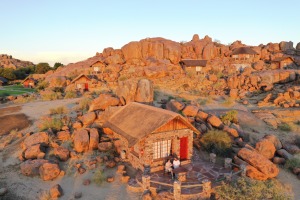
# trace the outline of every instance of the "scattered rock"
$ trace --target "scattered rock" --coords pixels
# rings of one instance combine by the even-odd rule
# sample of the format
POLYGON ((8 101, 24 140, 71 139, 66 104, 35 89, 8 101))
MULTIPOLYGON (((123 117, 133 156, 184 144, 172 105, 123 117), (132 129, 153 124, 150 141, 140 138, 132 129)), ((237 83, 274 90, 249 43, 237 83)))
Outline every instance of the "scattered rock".
POLYGON ((116 166, 116 162, 111 160, 109 161, 108 161, 105 163, 107 167, 112 168, 116 166))
POLYGON ((126 183, 129 181, 130 177, 131 176, 122 176, 121 178, 121 182, 126 183))
POLYGON ((75 192, 74 194, 74 198, 77 199, 81 198, 82 196, 82 192, 75 192))
POLYGON ((61 146, 54 149, 54 155, 58 157, 61 161, 67 161, 69 159, 70 153, 68 149, 64 147, 61 146))
POLYGON ((96 116, 95 112, 90 112, 86 113, 85 115, 83 115, 81 119, 83 124, 85 127, 93 123, 95 120, 97 116, 96 116))
POLYGON ((273 163, 278 164, 284 164, 286 162, 285 158, 279 157, 274 157, 273 159, 273 163))
POLYGON ((34 159, 38 158, 42 159, 43 158, 45 154, 44 153, 45 149, 44 148, 41 144, 38 144, 31 146, 27 149, 26 150, 24 154, 25 158, 28 159, 34 159))
POLYGON ((81 174, 85 173, 86 171, 86 169, 82 167, 79 167, 78 169, 78 173, 81 174))
POLYGON ((72 126, 75 130, 79 130, 82 129, 83 126, 81 122, 77 121, 75 123, 74 122, 72 126))
POLYGON ((74 134, 74 150, 79 153, 88 151, 89 149, 89 135, 87 130, 78 130, 80 131, 76 131, 72 134, 74 134))
POLYGON ((47 133, 45 132, 37 132, 39 133, 35 133, 26 138, 22 144, 22 149, 24 150, 32 146, 37 144, 41 144, 48 145, 49 143, 49 137, 47 133))
POLYGON ((21 171, 22 174, 26 176, 32 176, 39 175, 39 171, 40 165, 41 167, 44 163, 48 163, 50 161, 42 159, 41 159, 38 159, 34 160, 27 160, 20 165, 21 171))
POLYGON ((56 178, 58 175, 59 177, 60 171, 60 169, 58 165, 59 164, 45 163, 39 168, 39 173, 41 177, 44 181, 52 180, 56 178))
POLYGON ((293 157, 294 156, 289 153, 284 149, 280 149, 276 151, 277 154, 281 156, 287 160, 289 160, 293 158, 293 157))
POLYGON ((57 139, 61 141, 66 141, 70 139, 71 137, 70 132, 68 131, 59 131, 61 132, 57 132, 57 139))
POLYGON ((63 195, 63 191, 60 185, 58 184, 57 184, 52 187, 51 188, 49 192, 51 197, 51 198, 55 199, 53 198, 57 198, 63 195))
POLYGON ((120 101, 119 98, 113 96, 109 94, 100 94, 98 98, 94 99, 91 104, 89 110, 89 112, 97 110, 104 110, 110 106, 116 106, 118 105, 120 101))
POLYGON ((98 148, 99 138, 99 134, 97 129, 95 128, 93 128, 89 130, 89 134, 90 138, 89 143, 89 149, 92 150, 96 149, 98 148))
POLYGON ((107 182, 111 183, 112 182, 114 181, 114 177, 107 177, 107 182))
POLYGON ((195 117, 198 113, 199 108, 196 106, 191 105, 187 105, 182 111, 185 116, 188 116, 195 117))
POLYGON ((178 112, 184 109, 185 105, 184 103, 177 101, 173 99, 171 99, 166 105, 166 109, 169 110, 173 111, 174 112, 178 112))
POLYGON ((99 151, 106 151, 110 150, 113 146, 111 142, 102 142, 98 144, 98 147, 99 151))
POLYGON ((274 144, 270 141, 266 139, 264 139, 260 140, 260 141, 256 143, 256 147, 255 148, 258 152, 266 158, 268 159, 272 159, 274 157, 276 149, 275 148, 274 144))
POLYGON ((211 115, 210 118, 209 116, 207 120, 209 124, 210 123, 213 127, 220 128, 221 128, 222 125, 223 127, 223 124, 221 120, 219 120, 221 119, 215 116, 216 115, 211 115))
POLYGON ((232 136, 236 138, 239 137, 238 131, 235 129, 231 128, 227 126, 224 126, 223 128, 223 132, 224 131, 228 133, 232 136))

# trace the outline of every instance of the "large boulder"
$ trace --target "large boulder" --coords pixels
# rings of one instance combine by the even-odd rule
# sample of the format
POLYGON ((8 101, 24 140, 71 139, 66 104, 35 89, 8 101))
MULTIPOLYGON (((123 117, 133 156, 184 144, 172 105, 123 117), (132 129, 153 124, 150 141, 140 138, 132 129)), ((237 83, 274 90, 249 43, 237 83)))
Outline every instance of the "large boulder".
POLYGON ((121 48, 122 50, 122 52, 126 61, 133 59, 141 59, 142 57, 142 48, 140 43, 138 42, 131 42, 125 45, 121 48))
POLYGON ((270 141, 266 139, 264 139, 260 140, 260 141, 256 143, 256 145, 255 149, 262 155, 266 158, 268 159, 272 159, 274 157, 276 150, 276 149, 273 143, 270 141))
MULTIPOLYGON (((248 164, 257 169, 257 170, 265 175, 266 175, 263 179, 264 180, 266 180, 268 178, 273 178, 277 176, 279 172, 279 170, 276 165, 262 155, 258 152, 253 149, 251 150, 247 148, 243 148, 238 152, 238 156, 248 163, 248 164)), ((256 179, 261 180, 262 180, 262 176, 261 177, 256 179)))
POLYGON ((75 131, 74 134, 74 150, 79 153, 88 151, 89 147, 89 135, 87 130, 81 129, 83 130, 75 131))
POLYGON ((20 167, 21 169, 21 173, 26 176, 34 176, 39 174, 39 170, 40 166, 41 166, 45 163, 47 163, 50 161, 43 159, 36 159, 34 160, 26 160, 25 162, 21 163, 20 167))
POLYGON ((60 146, 61 147, 54 148, 54 155, 58 157, 61 161, 67 161, 69 159, 70 153, 68 149, 64 147, 60 146))
POLYGON ((152 81, 151 81, 147 79, 142 79, 138 82, 137 86, 137 90, 136 91, 134 100, 137 102, 143 103, 147 103, 149 104, 153 102, 154 96, 154 90, 152 81))
POLYGON ((198 114, 199 108, 196 106, 191 105, 187 105, 183 110, 184 111, 182 111, 185 116, 189 116, 194 117, 198 114))
POLYGON ((89 112, 96 110, 104 110, 110 106, 117 106, 120 102, 119 98, 113 96, 109 94, 100 94, 98 98, 94 99, 91 104, 89 110, 89 112))
POLYGON ((282 144, 280 140, 274 135, 270 134, 266 135, 265 134, 264 139, 265 139, 271 142, 272 142, 276 149, 277 150, 281 149, 282 148, 282 144))
POLYGON ((177 101, 173 99, 171 99, 166 105, 166 109, 174 112, 178 112, 184 109, 185 105, 185 104, 179 101, 177 101))
POLYGON ((56 199, 61 196, 63 195, 63 191, 60 185, 58 184, 56 184, 50 188, 49 193, 52 199, 56 199))
POLYGON ((89 149, 92 150, 96 149, 98 148, 99 138, 99 134, 97 129, 93 128, 89 130, 90 139, 89 142, 89 149))
POLYGON ((85 114, 84 114, 81 119, 81 120, 83 124, 83 125, 87 126, 93 123, 95 120, 97 116, 96 116, 95 112, 89 112, 85 114))
POLYGON ((246 175, 251 178, 253 179, 260 180, 267 180, 268 178, 268 176, 258 170, 252 166, 251 165, 247 165, 246 168, 246 175))
POLYGON ((22 144, 22 146, 23 150, 27 149, 27 148, 36 144, 41 144, 48 145, 49 143, 49 137, 47 133, 45 132, 37 132, 39 133, 35 133, 26 138, 22 144))
POLYGON ((58 132, 57 133, 57 139, 61 141, 66 141, 70 139, 71 137, 71 135, 69 131, 60 131, 58 132))
POLYGON ((58 164, 48 163, 44 163, 41 167, 40 165, 39 171, 40 177, 45 181, 52 180, 56 178, 58 175, 59 177, 60 172, 60 168, 59 168, 58 164))
POLYGON ((27 159, 31 159, 42 158, 45 156, 45 151, 44 147, 40 144, 36 144, 36 145, 31 146, 27 149, 26 149, 24 153, 24 157, 27 159))
POLYGON ((221 128, 223 125, 222 121, 217 116, 213 115, 212 115, 208 117, 207 122, 212 125, 212 126, 217 128, 221 128))

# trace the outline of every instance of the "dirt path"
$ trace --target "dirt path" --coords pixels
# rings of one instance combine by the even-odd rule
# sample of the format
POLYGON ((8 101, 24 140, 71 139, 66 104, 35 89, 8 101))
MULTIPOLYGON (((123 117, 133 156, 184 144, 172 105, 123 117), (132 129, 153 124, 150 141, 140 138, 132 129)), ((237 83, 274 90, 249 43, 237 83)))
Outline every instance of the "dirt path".
POLYGON ((299 200, 300 198, 300 180, 298 180, 296 176, 293 174, 284 170, 285 169, 280 169, 280 172, 278 176, 277 177, 278 180, 285 185, 290 186, 294 193, 294 198, 295 200, 299 200))

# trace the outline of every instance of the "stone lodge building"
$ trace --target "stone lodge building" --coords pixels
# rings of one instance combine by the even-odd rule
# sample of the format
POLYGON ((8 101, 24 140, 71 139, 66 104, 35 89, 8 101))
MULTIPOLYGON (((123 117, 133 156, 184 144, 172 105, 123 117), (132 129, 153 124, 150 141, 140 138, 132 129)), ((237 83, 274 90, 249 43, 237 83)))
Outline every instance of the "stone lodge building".
POLYGON ((115 140, 115 146, 119 152, 125 154, 129 162, 137 169, 144 170, 144 166, 146 165, 150 166, 151 172, 163 170, 166 158, 171 154, 180 158, 182 164, 186 164, 191 162, 193 147, 193 132, 199 133, 197 129, 190 124, 186 119, 179 114, 170 111, 155 107, 134 102, 132 102, 123 107, 115 113, 104 123, 105 131, 112 133, 115 140))

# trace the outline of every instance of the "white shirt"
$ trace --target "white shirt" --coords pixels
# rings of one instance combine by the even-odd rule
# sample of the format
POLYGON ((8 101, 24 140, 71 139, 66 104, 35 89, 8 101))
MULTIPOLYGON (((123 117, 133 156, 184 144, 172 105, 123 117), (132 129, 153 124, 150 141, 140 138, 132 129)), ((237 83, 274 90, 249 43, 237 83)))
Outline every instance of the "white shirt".
POLYGON ((180 161, 178 160, 174 160, 173 163, 174 169, 179 167, 180 165, 180 161))

